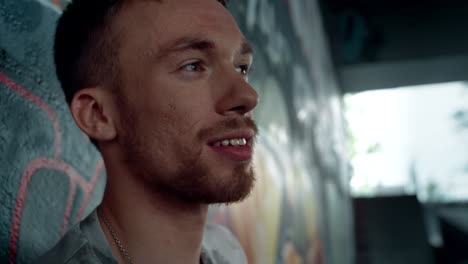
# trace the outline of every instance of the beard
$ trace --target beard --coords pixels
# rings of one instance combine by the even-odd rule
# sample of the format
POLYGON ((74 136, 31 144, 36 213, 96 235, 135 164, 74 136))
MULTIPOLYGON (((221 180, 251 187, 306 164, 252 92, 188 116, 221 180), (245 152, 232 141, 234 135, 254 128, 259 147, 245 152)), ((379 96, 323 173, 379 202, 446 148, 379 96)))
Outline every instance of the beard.
MULTIPOLYGON (((258 128, 250 118, 234 118, 222 121, 212 127, 203 129, 197 133, 195 137, 190 137, 195 144, 186 144, 186 142, 163 142, 157 138, 158 132, 153 133, 141 127, 145 122, 137 115, 121 104, 122 108, 121 115, 124 119, 117 139, 124 153, 124 161, 136 178, 145 188, 171 199, 177 199, 185 202, 209 204, 220 203, 232 203, 244 200, 252 191, 255 180, 254 170, 251 162, 243 162, 233 166, 231 161, 224 169, 219 163, 212 164, 201 158, 203 148, 207 149, 202 143, 212 136, 235 129, 248 128, 253 129, 257 135, 258 128)), ((174 123, 174 120, 161 120, 161 121, 174 123)), ((252 138, 252 148, 254 143, 252 138)))
POLYGON ((217 203, 233 203, 242 201, 250 194, 254 184, 255 179, 253 167, 250 165, 239 165, 224 175, 214 175, 208 166, 201 164, 194 164, 191 168, 187 167, 171 177, 173 180, 165 181, 161 181, 159 177, 153 177, 146 179, 153 183, 151 185, 157 188, 159 192, 168 195, 175 196, 187 202, 196 203, 212 204, 217 203))

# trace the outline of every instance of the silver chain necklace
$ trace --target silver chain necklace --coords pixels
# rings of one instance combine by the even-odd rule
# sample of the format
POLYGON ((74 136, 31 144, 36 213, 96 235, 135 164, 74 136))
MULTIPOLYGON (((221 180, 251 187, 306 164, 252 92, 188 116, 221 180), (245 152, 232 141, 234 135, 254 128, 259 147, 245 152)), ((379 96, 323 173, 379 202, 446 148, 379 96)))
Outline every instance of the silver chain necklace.
POLYGON ((104 222, 107 228, 111 234, 123 257, 127 260, 127 264, 134 264, 132 258, 129 256, 127 251, 118 237, 107 218, 105 217, 104 213, 100 210, 98 210, 98 213, 104 222))
MULTIPOLYGON (((118 247, 123 257, 127 260, 127 264, 134 264, 134 263, 131 257, 129 256, 127 251, 118 237, 116 233, 102 211, 103 210, 97 210, 99 217, 101 217, 112 236, 114 241, 118 247)), ((203 259, 203 253, 201 257, 200 255, 200 264, 204 264, 205 262, 203 259)))

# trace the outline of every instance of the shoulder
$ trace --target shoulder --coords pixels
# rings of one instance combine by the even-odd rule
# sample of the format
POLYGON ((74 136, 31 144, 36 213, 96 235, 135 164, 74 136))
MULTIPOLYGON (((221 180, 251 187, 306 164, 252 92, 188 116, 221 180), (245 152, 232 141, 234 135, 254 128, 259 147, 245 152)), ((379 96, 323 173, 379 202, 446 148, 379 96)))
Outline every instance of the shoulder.
POLYGON ((226 228, 224 226, 212 224, 207 224, 205 231, 203 242, 203 249, 208 258, 213 261, 210 263, 217 264, 247 264, 247 260, 244 252, 240 244, 233 234, 226 228))
POLYGON ((63 238, 51 249, 42 256, 34 261, 33 263, 67 264, 84 263, 92 263, 101 264, 94 254, 86 238, 81 231, 78 224, 70 230, 69 230, 63 238))
POLYGON ((40 264, 44 263, 57 264, 76 264, 80 263, 99 264, 115 264, 117 263, 113 256, 112 252, 101 230, 97 216, 96 211, 93 211, 89 216, 69 230, 61 240, 51 249, 44 255, 34 262, 40 264))

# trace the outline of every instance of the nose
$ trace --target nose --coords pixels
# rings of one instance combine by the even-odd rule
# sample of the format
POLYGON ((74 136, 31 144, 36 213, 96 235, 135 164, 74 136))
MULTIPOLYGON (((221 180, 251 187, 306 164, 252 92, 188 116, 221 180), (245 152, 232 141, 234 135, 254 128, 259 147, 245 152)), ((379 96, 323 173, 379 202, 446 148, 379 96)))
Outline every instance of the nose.
POLYGON ((218 102, 216 107, 218 113, 226 116, 231 115, 242 115, 240 116, 250 115, 252 110, 257 106, 259 99, 258 93, 254 89, 243 77, 242 75, 235 71, 234 72, 233 77, 229 79, 225 86, 225 91, 218 102))

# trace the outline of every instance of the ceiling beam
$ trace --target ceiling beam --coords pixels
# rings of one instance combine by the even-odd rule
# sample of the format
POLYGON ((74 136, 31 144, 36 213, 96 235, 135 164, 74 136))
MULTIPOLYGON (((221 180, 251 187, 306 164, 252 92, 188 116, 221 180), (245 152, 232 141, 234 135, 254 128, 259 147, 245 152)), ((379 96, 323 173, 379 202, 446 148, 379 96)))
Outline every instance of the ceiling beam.
POLYGON ((345 93, 352 93, 370 90, 390 88, 426 84, 468 80, 468 55, 459 55, 457 56, 449 56, 409 61, 370 63, 342 66, 338 70, 339 79, 341 86, 345 93))

